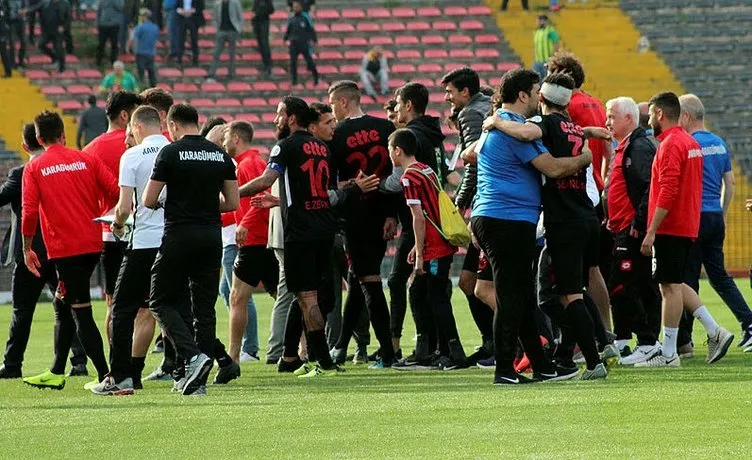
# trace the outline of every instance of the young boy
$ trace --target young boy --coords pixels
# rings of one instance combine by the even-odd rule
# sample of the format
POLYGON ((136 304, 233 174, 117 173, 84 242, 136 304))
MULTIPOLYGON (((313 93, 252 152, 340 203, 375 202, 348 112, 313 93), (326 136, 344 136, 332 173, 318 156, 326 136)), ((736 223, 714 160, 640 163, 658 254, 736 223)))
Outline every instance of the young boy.
POLYGON ((456 250, 440 233, 439 191, 440 187, 436 174, 431 168, 415 159, 418 144, 416 136, 409 129, 399 129, 390 135, 388 144, 390 157, 394 165, 404 170, 401 180, 404 195, 412 215, 415 244, 407 259, 415 266, 409 296, 418 336, 415 354, 392 367, 396 369, 424 369, 431 364, 432 348, 436 345, 428 340, 430 327, 436 327, 442 340, 446 340, 450 356, 441 358, 438 363, 439 369, 448 370, 468 367, 466 356, 461 344, 451 306, 450 294, 446 288, 453 256, 456 250))

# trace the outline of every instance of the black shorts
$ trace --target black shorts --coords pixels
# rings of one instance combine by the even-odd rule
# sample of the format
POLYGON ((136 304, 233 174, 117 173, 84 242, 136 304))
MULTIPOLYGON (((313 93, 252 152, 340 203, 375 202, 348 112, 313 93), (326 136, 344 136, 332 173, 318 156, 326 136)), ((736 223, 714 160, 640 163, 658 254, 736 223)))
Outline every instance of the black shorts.
POLYGON ((106 241, 103 245, 103 250, 101 256, 101 260, 105 281, 105 294, 112 296, 114 293, 121 266, 127 249, 127 242, 123 241, 114 242, 106 241))
POLYGON ((272 250, 262 246, 245 246, 238 249, 238 253, 233 266, 233 272, 238 279, 247 284, 254 287, 258 286, 260 282, 263 282, 264 288, 268 293, 272 294, 276 292, 279 276, 279 269, 277 261, 272 250))
MULTIPOLYGON (((480 249, 479 253, 477 265, 477 279, 485 281, 493 281, 493 273, 488 259, 484 252, 480 249)), ((471 244, 470 246, 474 248, 475 246, 471 244)))
POLYGON ((690 249, 693 243, 692 238, 669 235, 656 235, 654 243, 654 249, 655 267, 653 275, 654 280, 660 284, 679 284, 684 283, 685 267, 690 249))
POLYGON ((346 248, 352 270, 358 278, 367 276, 380 275, 381 271, 381 265, 386 252, 387 242, 383 240, 383 236, 379 237, 372 232, 368 234, 356 230, 350 229, 346 231, 346 248))
POLYGON ((331 259, 333 244, 333 239, 326 240, 285 242, 284 251, 284 271, 288 291, 294 294, 302 292, 315 291, 319 290, 325 280, 332 278, 327 276, 327 272, 331 269, 331 259))
POLYGON ((61 298, 67 303, 71 305, 84 304, 90 303, 91 299, 90 290, 90 282, 92 274, 99 261, 100 253, 89 253, 57 259, 53 260, 57 271, 59 281, 58 282, 57 291, 61 298))
POLYGON ((151 270, 158 254, 159 248, 148 248, 144 249, 130 249, 126 251, 117 279, 116 285, 113 296, 113 309, 117 308, 118 304, 124 305, 133 304, 137 304, 141 308, 148 308, 151 280, 151 270))
POLYGON ((551 270, 554 282, 554 292, 559 295, 579 294, 583 292, 588 283, 588 276, 589 268, 598 266, 599 240, 600 228, 597 220, 593 219, 589 221, 564 223, 551 223, 546 225, 546 246, 551 259, 551 270))
POLYGON ((472 244, 472 243, 468 246, 465 257, 463 262, 462 271, 467 271, 475 273, 478 271, 480 252, 481 251, 472 244))

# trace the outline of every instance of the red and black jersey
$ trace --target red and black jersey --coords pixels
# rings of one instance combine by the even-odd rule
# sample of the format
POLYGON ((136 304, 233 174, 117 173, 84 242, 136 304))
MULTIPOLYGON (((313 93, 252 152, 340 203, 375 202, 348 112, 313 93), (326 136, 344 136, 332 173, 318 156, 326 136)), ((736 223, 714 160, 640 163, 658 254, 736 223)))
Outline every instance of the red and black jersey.
MULTIPOLYGON (((361 170, 365 175, 375 175, 382 179, 388 178, 393 170, 388 151, 388 138, 395 129, 393 124, 388 120, 367 115, 346 119, 339 123, 334 133, 334 137, 330 143, 333 183, 355 179, 361 170)), ((393 202, 377 191, 361 195, 361 200, 345 210, 345 217, 350 221, 358 221, 364 217, 371 217, 383 220, 386 215, 396 215, 396 210, 392 212, 386 208, 393 206, 393 202)))
POLYGON ((445 257, 454 253, 457 249, 447 242, 435 226, 440 226, 441 220, 438 202, 438 193, 439 181, 434 171, 424 163, 416 162, 406 168, 401 180, 402 187, 407 204, 411 206, 419 205, 426 216, 423 256, 424 262, 445 257))
POLYGON ((268 167, 280 173, 280 200, 282 211, 285 242, 294 241, 311 241, 332 238, 337 228, 337 222, 331 207, 328 194, 331 180, 331 174, 329 162, 329 150, 326 144, 306 131, 296 131, 287 138, 279 142, 271 151, 268 167))
POLYGON ((53 145, 42 154, 30 161, 24 169, 22 184, 23 203, 22 210, 22 234, 30 238, 34 236, 39 220, 50 260, 84 254, 100 252, 102 248, 101 226, 92 219, 101 216, 100 196, 109 202, 117 201, 119 190, 117 179, 97 157, 67 148, 61 145, 53 145))
MULTIPOLYGON (((558 223, 588 220, 597 217, 593 205, 587 194, 587 170, 583 168, 570 176, 556 179, 546 178, 543 188, 542 199, 544 214, 544 223, 558 223)), ((583 130, 564 114, 557 113, 534 117, 526 121, 536 124, 542 131, 542 142, 551 155, 558 158, 573 157, 580 155, 586 140, 583 130)))

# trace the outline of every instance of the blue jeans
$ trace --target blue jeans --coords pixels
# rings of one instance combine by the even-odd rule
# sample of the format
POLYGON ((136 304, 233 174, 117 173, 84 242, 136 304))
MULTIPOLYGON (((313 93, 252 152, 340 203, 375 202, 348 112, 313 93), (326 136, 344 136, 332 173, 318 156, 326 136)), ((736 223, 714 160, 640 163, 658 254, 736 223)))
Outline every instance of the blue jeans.
MULTIPOLYGON (((251 296, 247 305, 248 317, 248 321, 242 342, 241 351, 256 356, 259 351, 258 333, 257 312, 253 297, 251 296)), ((220 284, 220 292, 226 307, 229 311, 229 299, 232 282, 233 266, 238 250, 236 245, 224 246, 222 259, 223 271, 223 275, 220 284)))
MULTIPOLYGON (((752 325, 752 312, 736 285, 733 279, 726 271, 724 261, 723 245, 725 237, 725 223, 721 212, 703 212, 701 215, 699 235, 692 247, 688 256, 685 272, 685 283, 699 293, 699 282, 701 266, 704 267, 711 286, 729 308, 744 330, 752 325)), ((691 337, 693 318, 691 314, 685 314, 680 325, 680 337, 678 341, 680 345, 687 342, 687 337, 691 337)))
POLYGON ((179 35, 177 25, 177 19, 178 15, 175 8, 166 10, 167 24, 167 29, 169 44, 169 50, 170 48, 169 56, 175 58, 178 54, 178 49, 179 35))

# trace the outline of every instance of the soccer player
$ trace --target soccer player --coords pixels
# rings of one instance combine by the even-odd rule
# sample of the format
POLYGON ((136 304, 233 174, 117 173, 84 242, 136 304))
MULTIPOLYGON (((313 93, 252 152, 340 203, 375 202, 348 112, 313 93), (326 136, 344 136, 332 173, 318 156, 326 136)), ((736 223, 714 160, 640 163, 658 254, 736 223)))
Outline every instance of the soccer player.
MULTIPOLYGON (((338 343, 331 351, 336 362, 343 362, 352 331, 365 306, 369 314, 381 351, 381 364, 376 367, 389 367, 395 359, 390 330, 390 318, 380 274, 381 265, 386 249, 386 242, 396 235, 396 214, 397 206, 392 197, 376 192, 361 195, 359 202, 343 206, 342 215, 345 220, 345 230, 347 249, 351 264, 348 287, 348 295, 344 308, 342 329, 338 343)), ((394 130, 394 125, 389 121, 364 114, 360 106, 361 93, 356 83, 351 81, 339 81, 331 85, 328 91, 330 104, 339 123, 330 144, 332 176, 341 182, 355 179, 361 173, 385 179, 389 177, 392 169, 387 146, 388 137, 394 130)))
POLYGON ((44 153, 26 165, 22 182, 23 192, 22 227, 24 257, 25 263, 30 272, 40 278, 41 261, 31 245, 39 223, 50 260, 54 263, 59 279, 53 304, 55 309, 55 359, 50 370, 40 375, 24 379, 25 383, 35 387, 61 389, 65 386, 64 370, 73 335, 77 333, 98 374, 97 382, 101 382, 109 372, 101 336, 92 315, 89 280, 98 262, 102 248, 101 227, 93 220, 101 215, 101 199, 111 207, 116 202, 119 192, 117 182, 108 169, 98 158, 65 147, 64 121, 56 112, 44 111, 35 117, 34 122, 38 141, 45 149, 44 153))
MULTIPOLYGON (((33 316, 41 293, 47 284, 53 297, 58 284, 58 280, 54 264, 47 259, 47 253, 42 236, 41 231, 37 230, 32 243, 32 248, 40 259, 39 273, 41 277, 34 276, 25 265, 23 257, 21 230, 22 204, 22 180, 25 164, 9 170, 7 179, 0 187, 0 207, 10 204, 13 224, 6 235, 3 247, 2 262, 4 266, 14 262, 12 281, 12 289, 13 307, 3 363, 0 367, 0 379, 13 379, 22 377, 22 366, 24 355, 29 339, 33 316)), ((74 335, 72 346, 71 369, 67 376, 88 375, 86 367, 86 355, 77 337, 74 335)), ((43 148, 37 141, 34 123, 27 123, 23 129, 23 147, 30 157, 30 161, 43 153, 43 148)))
POLYGON ((724 357, 733 339, 733 334, 718 325, 695 291, 683 282, 689 251, 699 232, 702 194, 703 160, 701 147, 679 124, 681 109, 679 98, 673 93, 665 92, 655 95, 650 101, 650 124, 656 137, 660 141, 653 164, 649 194, 648 225, 641 247, 642 254, 646 256, 654 255, 655 264, 654 277, 658 283, 662 296, 664 335, 661 353, 644 362, 638 363, 634 367, 680 367, 680 358, 677 352, 677 339, 679 323, 684 308, 703 324, 708 335, 708 363, 713 363, 724 357))
POLYGON ((151 106, 158 110, 160 118, 162 135, 172 142, 167 127, 167 115, 174 102, 173 97, 168 92, 161 88, 150 88, 141 92, 142 104, 151 106))
POLYGON ((272 150, 267 168, 262 175, 244 185, 241 191, 242 196, 252 196, 270 187, 276 180, 280 180, 281 204, 284 227, 284 270, 288 288, 295 295, 302 310, 308 342, 318 360, 317 366, 303 376, 307 378, 316 377, 341 370, 329 356, 324 330, 324 321, 327 307, 319 308, 319 290, 332 280, 326 280, 326 274, 329 270, 333 236, 337 228, 337 222, 331 209, 328 192, 330 181, 329 150, 324 142, 315 138, 307 129, 314 116, 304 100, 288 95, 278 104, 276 120, 279 128, 278 136, 281 140, 272 150))
MULTIPOLYGON (((587 380, 607 378, 607 371, 601 360, 595 340, 593 320, 585 303, 584 295, 589 269, 597 266, 599 224, 593 204, 587 194, 587 168, 568 176, 544 180, 542 194, 543 214, 547 252, 551 260, 551 271, 555 280, 554 290, 559 296, 560 303, 557 307, 563 307, 563 312, 556 308, 547 311, 559 323, 565 323, 571 328, 586 360, 586 369, 580 378, 587 380)), ((589 150, 586 145, 586 137, 582 128, 572 122, 566 112, 574 87, 574 80, 566 74, 551 74, 545 78, 540 89, 540 103, 542 116, 534 116, 522 124, 511 121, 500 121, 494 126, 503 132, 523 140, 542 139, 543 144, 554 158, 574 158, 589 150)))
POLYGON ((168 128, 174 142, 161 150, 156 159, 153 172, 143 196, 144 205, 153 210, 161 206, 159 197, 164 187, 169 187, 165 203, 165 229, 162 243, 152 270, 150 308, 162 328, 174 343, 178 355, 186 359, 185 379, 182 385, 182 395, 205 394, 205 384, 212 365, 216 339, 216 313, 214 308, 218 291, 222 252, 220 213, 236 210, 239 201, 235 168, 230 157, 217 146, 199 135, 197 110, 187 104, 175 104, 168 114, 168 128), (189 306, 184 301, 185 292, 190 292, 191 301, 189 306))
MULTIPOLYGON (((479 141, 478 166, 478 185, 471 218, 473 232, 490 262, 497 294, 497 309, 494 318, 495 353, 496 359, 495 384, 511 384, 530 383, 529 379, 517 373, 513 366, 519 337, 534 369, 534 378, 538 380, 559 380, 572 378, 578 374, 576 370, 557 368, 544 356, 535 320, 534 277, 533 269, 536 250, 536 230, 541 204, 541 178, 536 169, 552 178, 567 177, 590 164, 590 152, 568 158, 554 158, 540 142, 521 142, 497 130, 492 130, 479 141)), ((532 70, 521 69, 505 73, 499 88, 500 117, 520 123, 537 111, 539 100, 539 75, 532 70)))
MULTIPOLYGON (((235 237, 239 250, 234 264, 230 300, 230 339, 228 353, 234 361, 239 362, 241 342, 248 323, 248 310, 247 305, 254 289, 263 281, 264 289, 275 298, 278 281, 278 267, 273 252, 267 248, 269 217, 269 210, 255 207, 250 203, 251 197, 241 199, 235 214, 237 225, 235 237)), ((237 163, 238 184, 241 186, 262 175, 267 163, 261 158, 258 150, 251 148, 253 137, 253 128, 250 123, 243 121, 233 121, 225 132, 223 145, 226 151, 237 163)))
POLYGON ((394 124, 395 128, 401 128, 405 126, 403 124, 399 123, 396 111, 395 112, 396 103, 396 99, 391 99, 383 104, 383 108, 385 111, 388 120, 394 124))
POLYGON ((407 258, 414 266, 414 274, 410 289, 410 299, 418 337, 414 361, 405 360, 395 365, 395 369, 408 368, 412 365, 430 366, 434 343, 429 343, 430 328, 437 328, 439 336, 447 342, 449 356, 440 359, 438 368, 449 370, 468 367, 467 359, 460 340, 451 304, 450 292, 447 287, 451 265, 456 248, 447 242, 438 230, 441 220, 438 202, 441 185, 436 173, 427 165, 418 161, 416 157, 419 147, 418 137, 408 128, 395 131, 389 138, 390 157, 394 165, 403 169, 402 184, 406 201, 410 208, 415 242, 407 258))
POLYGON ((161 133, 161 123, 158 111, 151 106, 142 106, 134 111, 128 128, 137 144, 125 152, 121 159, 119 183, 120 187, 120 197, 115 209, 115 218, 111 226, 113 234, 120 239, 124 236, 125 224, 135 204, 134 226, 130 238, 130 242, 118 275, 113 297, 110 358, 111 374, 91 391, 99 395, 126 395, 141 387, 141 376, 145 363, 145 356, 154 334, 155 322, 151 314, 147 311, 150 286, 150 272, 161 244, 164 230, 164 209, 147 209, 139 198, 143 193, 154 169, 154 163, 160 150, 170 143, 161 133), (133 340, 136 318, 140 318, 136 344, 133 340), (149 316, 140 315, 141 311, 146 311, 149 316))
MULTIPOLYGON (((459 134, 459 144, 463 152, 481 137, 483 120, 491 108, 491 98, 480 92, 480 79, 476 71, 466 67, 451 71, 443 77, 441 82, 445 90, 445 101, 449 102, 451 110, 456 114, 456 123, 459 134)), ((471 243, 467 249, 460 277, 459 286, 465 295, 475 323, 481 335, 483 345, 468 359, 472 362, 491 357, 493 353, 493 310, 477 298, 474 293, 477 278, 479 250, 471 243)), ((464 175, 455 199, 455 204, 463 215, 471 207, 477 191, 477 164, 469 163, 465 168, 464 175)))
POLYGON ((639 110, 634 100, 627 97, 620 97, 606 102, 607 126, 614 139, 618 142, 610 175, 607 202, 608 227, 614 236, 613 261, 608 282, 612 307, 614 331, 616 335, 616 346, 623 356, 621 364, 633 364, 651 359, 655 354, 660 353, 660 345, 657 341, 657 336, 660 331, 660 295, 656 284, 652 279, 652 259, 640 253, 641 238, 646 230, 649 188, 652 162, 655 155, 656 144, 639 125, 639 110), (631 354, 627 343, 634 333, 637 337, 637 346, 631 354))
MULTIPOLYGON (((86 153, 98 157, 114 177, 118 177, 121 157, 127 148, 126 142, 126 129, 129 123, 131 114, 142 102, 141 97, 135 93, 123 91, 115 91, 108 96, 106 110, 109 124, 107 132, 97 137, 82 150, 86 153)), ((106 335, 110 343, 112 298, 117 278, 127 245, 125 241, 118 241, 114 236, 108 224, 102 224, 102 237, 104 242, 101 260, 105 279, 105 295, 107 310, 105 325, 106 335)), ((109 206, 102 213, 109 211, 109 206)))
MULTIPOLYGON (((679 97, 682 111, 680 122, 683 127, 699 144, 703 153, 703 181, 702 204, 699 235, 689 252, 685 281, 695 292, 699 292, 700 265, 704 267, 712 287, 724 301, 740 324, 743 335, 738 347, 746 347, 752 345, 752 312, 732 279, 725 270, 723 247, 726 217, 734 192, 734 174, 731 166, 729 149, 721 138, 707 130, 704 120, 705 108, 700 98, 692 94, 686 94, 679 97)), ((684 315, 685 320, 680 328, 680 342, 683 334, 690 340, 692 331, 692 316, 684 315)))

